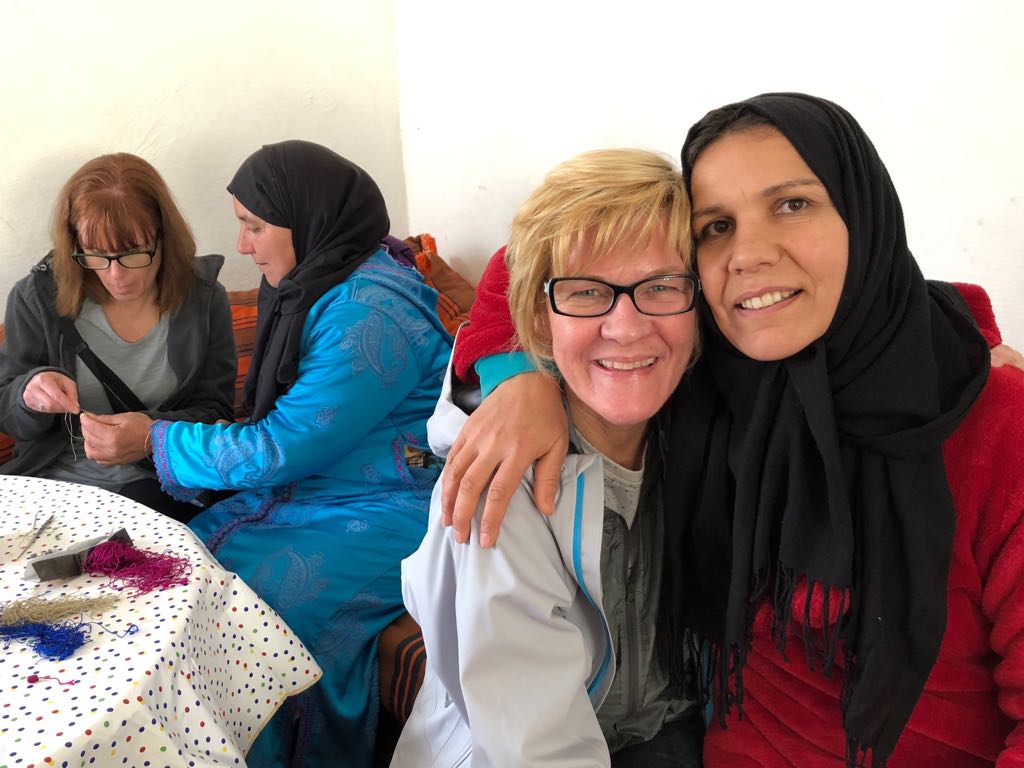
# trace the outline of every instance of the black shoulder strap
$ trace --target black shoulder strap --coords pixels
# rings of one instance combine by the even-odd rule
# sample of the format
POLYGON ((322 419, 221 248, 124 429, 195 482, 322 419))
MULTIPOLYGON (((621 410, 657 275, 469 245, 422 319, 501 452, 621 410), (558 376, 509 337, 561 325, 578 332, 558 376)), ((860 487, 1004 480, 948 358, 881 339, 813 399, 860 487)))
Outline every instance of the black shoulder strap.
POLYGON ((75 353, 86 365, 103 386, 114 413, 118 413, 148 410, 130 388, 108 367, 98 358, 83 339, 71 319, 61 315, 59 321, 62 332, 72 345, 75 353))

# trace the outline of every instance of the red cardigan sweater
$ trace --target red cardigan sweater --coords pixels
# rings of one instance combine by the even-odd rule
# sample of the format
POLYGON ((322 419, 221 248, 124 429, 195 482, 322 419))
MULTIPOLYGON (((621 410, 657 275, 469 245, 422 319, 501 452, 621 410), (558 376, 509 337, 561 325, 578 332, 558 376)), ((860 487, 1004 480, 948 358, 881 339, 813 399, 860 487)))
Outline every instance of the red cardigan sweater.
MULTIPOLYGON (((1024 766, 1024 574, 1024 371, 994 367, 982 394, 957 431, 944 444, 943 453, 957 514, 948 590, 948 623, 938 660, 889 764, 890 768, 959 768, 1024 766)), ((704 762, 706 767, 831 768, 845 765, 845 743, 839 705, 840 671, 829 678, 807 668, 800 632, 791 633, 785 660, 771 639, 771 608, 766 604, 758 615, 744 675, 745 692, 743 720, 733 711, 725 731, 714 720, 706 735, 704 762)), ((514 333, 505 298, 508 281, 502 250, 494 255, 479 284, 477 298, 455 352, 455 368, 461 378, 482 355, 508 350, 514 333)), ((987 295, 977 286, 958 285, 991 346, 1001 341, 987 295)), ((803 616, 804 593, 796 591, 794 617, 803 616)), ((811 620, 820 627, 821 609, 811 620)))

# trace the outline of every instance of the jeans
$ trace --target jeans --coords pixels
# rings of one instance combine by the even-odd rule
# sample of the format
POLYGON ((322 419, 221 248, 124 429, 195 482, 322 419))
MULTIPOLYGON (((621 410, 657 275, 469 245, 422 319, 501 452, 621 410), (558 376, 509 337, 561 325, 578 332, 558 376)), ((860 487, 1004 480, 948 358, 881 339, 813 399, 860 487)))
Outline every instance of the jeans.
POLYGON ((694 711, 677 720, 665 724, 656 736, 645 742, 628 746, 611 755, 611 768, 702 768, 702 746, 705 728, 699 708, 694 711))

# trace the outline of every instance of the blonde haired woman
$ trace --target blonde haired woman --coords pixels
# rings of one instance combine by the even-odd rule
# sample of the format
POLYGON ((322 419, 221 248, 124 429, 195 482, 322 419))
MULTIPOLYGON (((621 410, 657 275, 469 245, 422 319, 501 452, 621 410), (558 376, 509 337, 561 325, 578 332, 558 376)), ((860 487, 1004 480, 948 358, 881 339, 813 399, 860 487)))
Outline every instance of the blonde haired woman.
MULTIPOLYGON (((1024 761, 1022 576, 1024 475, 1015 470, 1024 454, 1023 379, 1015 368, 990 368, 986 347, 1001 341, 987 298, 978 287, 926 283, 909 249, 898 195, 876 149, 851 114, 832 102, 806 94, 769 93, 714 110, 691 128, 681 155, 693 209, 695 257, 702 281, 703 356, 671 402, 672 431, 666 463, 666 586, 660 619, 699 635, 709 646, 706 695, 723 727, 709 726, 703 752, 706 766, 1004 766, 1024 761)), ((476 434, 491 434, 483 408, 498 409, 504 430, 550 446, 559 399, 523 389, 512 380, 475 413, 459 442, 477 448, 476 434), (508 397, 528 401, 531 419, 515 418, 508 397)), ((456 486, 460 451, 454 447, 444 474, 456 486)), ((486 450, 469 456, 474 476, 486 471, 486 450)), ((473 307, 473 328, 488 327, 473 307)))
MULTIPOLYGON (((512 311, 520 341, 534 360, 560 376, 574 449, 563 463, 555 515, 513 514, 506 519, 500 544, 493 550, 458 546, 440 519, 440 483, 435 490, 429 531, 419 550, 402 564, 406 606, 422 626, 430 671, 392 765, 456 765, 471 755, 474 766, 660 765, 699 766, 702 723, 686 684, 686 656, 677 643, 670 660, 655 645, 663 537, 659 447, 663 431, 656 418, 693 358, 697 334, 693 309, 698 284, 689 267, 689 211, 680 173, 664 158, 638 149, 588 152, 555 168, 516 214, 507 253, 512 311)), ((429 426, 433 450, 444 453, 466 419, 444 396, 429 426)), ((534 509, 528 476, 513 496, 512 506, 534 509)))

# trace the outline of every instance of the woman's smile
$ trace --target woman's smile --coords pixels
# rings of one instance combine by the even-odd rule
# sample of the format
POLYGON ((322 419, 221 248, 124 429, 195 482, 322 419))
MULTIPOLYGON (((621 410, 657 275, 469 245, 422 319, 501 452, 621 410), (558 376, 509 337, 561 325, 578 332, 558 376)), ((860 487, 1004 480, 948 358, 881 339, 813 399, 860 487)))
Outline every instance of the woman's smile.
POLYGON ((723 136, 707 147, 693 166, 692 187, 698 265, 703 292, 720 330, 739 351, 756 360, 777 360, 792 356, 818 339, 829 329, 843 290, 848 259, 849 239, 847 228, 820 181, 785 137, 775 129, 761 127, 723 136))
POLYGON ((615 372, 632 373, 647 369, 654 365, 658 358, 654 356, 633 360, 621 360, 600 358, 595 361, 599 367, 610 372, 615 372))
MULTIPOLYGON (((607 314, 594 317, 569 317, 549 310, 547 319, 555 362, 565 382, 575 422, 587 422, 589 439, 600 444, 600 434, 613 430, 629 429, 644 430, 647 422, 667 401, 690 361, 696 336, 696 312, 658 316, 641 313, 628 295, 620 294, 607 314)), ((684 267, 680 255, 668 245, 664 233, 659 230, 642 250, 629 243, 614 247, 594 260, 579 254, 570 259, 570 271, 613 283, 627 285, 657 275, 677 273, 684 267)))
POLYGON ((746 310, 765 310, 794 298, 800 294, 799 289, 770 289, 762 291, 754 291, 739 298, 735 305, 738 308, 746 310))

